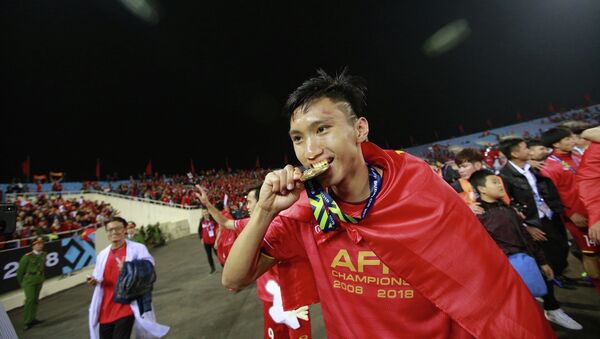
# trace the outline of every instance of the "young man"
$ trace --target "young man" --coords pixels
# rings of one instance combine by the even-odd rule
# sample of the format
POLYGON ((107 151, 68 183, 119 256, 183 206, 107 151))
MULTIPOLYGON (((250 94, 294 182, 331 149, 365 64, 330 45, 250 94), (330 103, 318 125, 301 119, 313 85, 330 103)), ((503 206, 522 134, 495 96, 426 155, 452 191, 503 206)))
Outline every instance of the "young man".
POLYGON ((550 178, 556 187, 559 193, 566 217, 564 221, 567 228, 581 250, 583 254, 582 260, 584 268, 591 278, 595 287, 600 291, 600 270, 598 266, 598 262, 597 255, 599 251, 598 245, 588 237, 588 212, 579 195, 578 189, 575 181, 575 177, 582 159, 579 155, 572 152, 575 143, 570 130, 563 128, 553 128, 546 131, 542 134, 542 142, 547 147, 552 147, 553 150, 544 163, 544 167, 541 171, 542 175, 550 178))
MULTIPOLYGON (((451 185, 463 200, 475 214, 479 214, 483 212, 482 208, 479 206, 474 189, 471 185, 469 181, 470 176, 475 172, 483 168, 483 156, 480 151, 472 148, 466 148, 457 153, 455 159, 455 163, 457 164, 460 177, 457 181, 451 184, 451 185)), ((510 203, 507 195, 504 199, 505 203, 510 203)))
MULTIPOLYGON (((594 241, 596 245, 600 244, 600 152, 600 126, 583 131, 582 137, 591 142, 586 151, 576 176, 576 180, 580 199, 589 213, 589 217, 588 224, 589 224, 588 235, 590 241, 594 241)), ((596 285, 597 289, 600 285, 596 285)))
MULTIPOLYGON (((263 304, 263 336, 265 339, 296 338, 309 339, 311 336, 310 315, 306 304, 316 301, 316 298, 307 302, 298 312, 284 312, 282 302, 281 290, 286 288, 286 279, 280 279, 278 266, 276 265, 256 279, 257 293, 259 298, 263 304)), ((198 191, 197 195, 202 204, 206 207, 213 218, 224 228, 228 231, 233 232, 237 235, 247 225, 249 218, 234 220, 230 219, 216 208, 209 200, 207 192, 201 187, 197 186, 198 191)), ((260 186, 249 189, 246 195, 248 212, 251 216, 257 203, 260 190, 260 186)), ((223 262, 226 262, 231 246, 223 247, 223 252, 218 254, 223 257, 223 262)), ((301 275, 296 275, 290 278, 302 283, 303 279, 301 275)))
POLYGON ((527 226, 526 230, 543 250, 544 254, 555 274, 565 285, 569 286, 569 279, 559 278, 568 265, 567 258, 569 251, 569 246, 565 227, 561 219, 563 209, 558 192, 551 180, 543 176, 529 165, 530 151, 524 139, 518 138, 504 139, 500 144, 500 150, 509 160, 505 167, 500 170, 500 175, 505 186, 507 192, 513 202, 525 207, 525 218, 524 222, 527 226))
POLYGON ((43 238, 39 237, 32 242, 32 251, 25 254, 20 260, 17 272, 17 281, 23 289, 25 294, 24 317, 24 330, 27 330, 34 326, 43 322, 43 321, 36 319, 38 305, 40 292, 42 288, 45 277, 44 275, 46 258, 46 252, 43 251, 44 243, 43 238))
POLYGON ((305 167, 328 165, 326 172, 304 184, 300 181, 303 171, 290 165, 267 175, 251 219, 236 241, 224 268, 223 283, 226 287, 238 289, 248 285, 273 265, 297 265, 306 261, 311 267, 304 275, 314 277, 329 338, 369 337, 404 338, 408 337, 437 338, 503 337, 551 338, 555 335, 527 289, 501 252, 482 228, 474 215, 451 188, 422 161, 408 154, 382 150, 367 141, 369 126, 363 115, 366 89, 359 80, 344 73, 333 77, 320 70, 318 76, 305 82, 288 99, 285 110, 290 113, 290 134, 298 160, 305 167))
POLYGON ((211 269, 209 274, 214 274, 216 271, 212 254, 214 252, 218 256, 214 247, 215 242, 217 234, 217 230, 215 221, 211 217, 207 209, 202 209, 202 218, 198 229, 198 233, 199 237, 202 242, 205 249, 208 262, 211 269))
POLYGON ((120 271, 125 261, 142 260, 150 261, 154 266, 154 259, 143 244, 126 240, 126 228, 127 222, 121 217, 112 217, 106 225, 107 236, 111 244, 99 253, 93 273, 87 280, 88 284, 95 287, 89 311, 89 322, 90 338, 94 339, 99 338, 128 339, 135 324, 137 337, 155 337, 159 338, 167 334, 169 327, 155 323, 154 309, 140 314, 140 308, 136 301, 126 304, 116 303, 113 299, 120 271))
POLYGON ((547 261, 543 251, 538 247, 521 221, 514 209, 504 204, 501 200, 505 193, 502 182, 499 177, 486 170, 480 170, 472 174, 470 181, 479 194, 481 203, 486 213, 477 216, 493 239, 507 256, 518 253, 525 253, 534 257, 546 279, 547 294, 543 296, 544 304, 544 314, 548 320, 566 328, 574 330, 581 330, 582 326, 564 313, 554 295, 553 284, 549 281, 554 278, 553 270, 547 261))

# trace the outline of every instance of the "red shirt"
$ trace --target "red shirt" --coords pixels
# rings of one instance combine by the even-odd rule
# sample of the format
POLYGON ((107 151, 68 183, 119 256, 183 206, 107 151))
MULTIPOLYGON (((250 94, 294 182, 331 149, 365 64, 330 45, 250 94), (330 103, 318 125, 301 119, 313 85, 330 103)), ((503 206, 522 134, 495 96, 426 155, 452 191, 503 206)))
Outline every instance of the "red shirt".
POLYGON ((578 171, 576 175, 576 180, 580 199, 586 208, 589 214, 589 227, 600 220, 600 143, 592 142, 585 152, 578 171))
MULTIPOLYGON (((223 266, 234 242, 237 236, 235 230, 230 230, 223 227, 219 225, 220 227, 220 233, 219 240, 217 244, 217 256, 219 261, 223 266)), ((233 219, 233 216, 226 209, 221 212, 227 219, 233 219)))
POLYGON ((558 154, 553 151, 551 155, 544 163, 544 167, 541 172, 541 174, 551 179, 553 183, 556 187, 559 193, 560 199, 564 206, 566 216, 571 217, 574 213, 578 213, 583 216, 587 216, 587 212, 584 205, 580 199, 577 186, 575 182, 575 176, 581 161, 581 157, 575 153, 563 154, 558 154), (559 161, 555 160, 555 156, 559 161))
POLYGON ((211 221, 207 221, 203 220, 201 223, 201 236, 204 244, 211 245, 215 244, 216 236, 216 231, 215 222, 211 221))
MULTIPOLYGON (((374 166, 383 169, 383 183, 377 199, 367 217, 356 224, 341 223, 340 230, 323 234, 318 227, 305 192, 293 206, 283 212, 270 224, 262 249, 279 260, 280 280, 287 279, 283 272, 290 261, 309 261, 309 268, 304 275, 313 275, 323 309, 323 315, 329 337, 369 337, 373 336, 407 338, 463 338, 467 337, 494 338, 524 337, 531 338, 552 338, 556 336, 527 288, 475 216, 451 188, 421 160, 407 154, 381 150, 372 143, 366 142, 361 145, 365 160, 374 166)), ((357 216, 362 206, 337 202, 346 214, 357 216)), ((298 296, 289 295, 282 289, 284 308, 289 309, 298 307, 288 302, 298 296)))
POLYGON ((133 315, 133 313, 129 304, 120 304, 113 301, 114 294, 120 271, 119 270, 116 258, 118 257, 123 261, 125 261, 126 255, 126 244, 115 250, 110 249, 105 266, 102 283, 103 293, 99 322, 101 324, 106 324, 114 322, 119 319, 133 315))

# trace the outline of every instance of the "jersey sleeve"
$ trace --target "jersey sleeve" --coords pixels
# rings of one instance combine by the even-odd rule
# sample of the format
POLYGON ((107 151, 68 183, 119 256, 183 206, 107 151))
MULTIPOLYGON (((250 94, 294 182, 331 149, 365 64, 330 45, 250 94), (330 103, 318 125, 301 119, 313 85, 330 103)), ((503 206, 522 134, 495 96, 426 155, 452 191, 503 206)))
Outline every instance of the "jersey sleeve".
POLYGON ((292 219, 281 216, 277 216, 270 225, 264 238, 262 249, 264 253, 280 261, 286 261, 299 256, 303 256, 304 250, 303 245, 299 235, 300 226, 298 222, 292 219))
POLYGON ((597 188, 600 184, 600 143, 593 142, 587 149, 576 177, 577 186, 580 199, 585 206, 589 216, 589 225, 592 225, 600 220, 600 189, 597 188))

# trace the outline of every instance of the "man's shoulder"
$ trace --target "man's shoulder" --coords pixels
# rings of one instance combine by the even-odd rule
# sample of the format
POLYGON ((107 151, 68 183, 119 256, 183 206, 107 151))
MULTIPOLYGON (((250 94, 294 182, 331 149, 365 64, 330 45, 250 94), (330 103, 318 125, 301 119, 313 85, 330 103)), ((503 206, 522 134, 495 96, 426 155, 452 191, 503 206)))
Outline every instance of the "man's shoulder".
POLYGON ((129 240, 126 240, 127 247, 137 250, 147 250, 147 248, 144 244, 129 240))
POLYGON ((287 209, 279 213, 279 217, 285 219, 289 219, 301 222, 308 222, 312 223, 314 218, 306 192, 304 190, 301 194, 299 199, 291 206, 287 209))

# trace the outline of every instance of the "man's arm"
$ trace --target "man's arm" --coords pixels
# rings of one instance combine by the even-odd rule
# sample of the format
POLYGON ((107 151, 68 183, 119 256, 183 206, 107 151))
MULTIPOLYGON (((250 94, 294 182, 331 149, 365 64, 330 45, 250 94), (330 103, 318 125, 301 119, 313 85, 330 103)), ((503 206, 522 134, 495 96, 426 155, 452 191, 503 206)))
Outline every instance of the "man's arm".
POLYGON ((582 132, 581 137, 591 141, 600 143, 600 127, 594 127, 596 128, 591 128, 586 130, 582 132))
POLYGON ((225 287, 236 290, 245 287, 276 263, 275 259, 259 254, 265 235, 270 224, 281 210, 286 209, 299 199, 303 186, 300 180, 301 174, 300 170, 288 164, 284 169, 269 173, 266 177, 259 194, 260 198, 247 225, 237 238, 230 252, 223 271, 222 282, 225 287))
POLYGON ((24 256, 20 259, 16 277, 19 284, 20 285, 22 285, 23 280, 24 276, 29 260, 30 259, 26 256, 24 256))
POLYGON ((209 213, 218 224, 223 227, 230 230, 234 230, 234 221, 225 217, 210 201, 207 194, 206 190, 197 184, 196 187, 199 192, 195 192, 196 195, 201 202, 207 209, 209 213))

